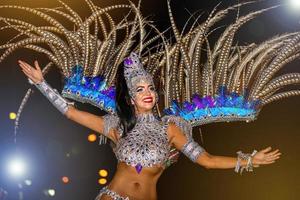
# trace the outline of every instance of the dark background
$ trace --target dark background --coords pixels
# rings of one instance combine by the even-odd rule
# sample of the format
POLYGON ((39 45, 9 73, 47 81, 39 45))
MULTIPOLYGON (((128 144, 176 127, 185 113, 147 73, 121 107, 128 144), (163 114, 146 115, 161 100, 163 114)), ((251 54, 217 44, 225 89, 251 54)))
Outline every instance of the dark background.
MULTIPOLYGON (((29 187, 24 187, 24 200, 41 200, 52 199, 43 194, 43 189, 56 188, 56 195, 53 199, 81 200, 94 199, 101 187, 98 183, 98 169, 108 169, 110 181, 115 171, 116 161, 108 145, 101 146, 87 141, 87 136, 91 131, 68 120, 57 111, 39 92, 35 92, 25 108, 21 118, 17 149, 13 142, 13 121, 9 119, 9 112, 16 112, 26 90, 30 86, 16 64, 18 59, 23 59, 29 62, 38 59, 42 66, 47 63, 46 58, 30 51, 18 50, 6 60, 0 64, 0 89, 1 93, 0 110, 0 186, 9 192, 8 200, 17 199, 17 181, 8 176, 5 166, 8 158, 13 155, 16 151, 24 157, 28 163, 29 169, 25 178, 31 179, 34 183, 29 187), (61 176, 70 176, 70 183, 66 185, 61 182, 61 176)), ((204 139, 204 146, 210 154, 234 156, 239 149, 248 152, 270 146, 280 149, 283 155, 276 164, 255 169, 255 173, 245 173, 241 176, 230 170, 207 170, 194 164, 182 156, 180 161, 166 170, 160 179, 158 185, 158 199, 185 199, 194 200, 199 199, 222 200, 247 199, 264 200, 293 200, 300 199, 299 145, 300 97, 293 97, 269 105, 264 108, 255 122, 249 123, 242 122, 210 124, 201 127, 204 139)), ((286 7, 281 7, 263 14, 247 24, 238 32, 236 39, 241 43, 260 42, 277 34, 296 31, 300 30, 299 23, 300 15, 286 7)), ((212 0, 208 1, 173 0, 172 5, 174 16, 180 30, 189 16, 188 12, 203 10, 205 17, 219 1, 212 0)), ((167 28, 170 24, 168 19, 166 1, 152 0, 144 0, 142 4, 142 13, 146 16, 151 16, 161 30, 167 28)), ((59 5, 56 1, 48 0, 25 0, 21 1, 13 0, 2 0, 0 5, 14 4, 32 7, 55 7, 59 5)), ((83 0, 64 0, 75 10, 79 12, 81 16, 89 16, 89 10, 83 0)), ((41 22, 37 17, 8 9, 0 9, 0 16, 19 16, 29 21, 41 22)), ((56 70, 52 70, 47 76, 47 80, 53 87, 61 89, 60 75, 56 70)), ((265 1, 245 7, 241 12, 263 8, 276 4, 281 1, 265 1)), ((79 108, 101 115, 105 113, 91 106, 78 104, 79 108)), ((299 62, 293 62, 282 71, 299 72, 299 62)), ((127 1, 105 1, 97 0, 96 4, 102 7, 127 1)), ((2 31, 0 35, 1 45, 10 38, 10 32, 2 31)), ((238 2, 237 1, 222 1, 220 9, 238 2)), ((228 24, 235 16, 222 22, 223 26, 228 24)), ((200 142, 200 138, 197 133, 195 139, 200 142)), ((123 13, 114 13, 120 17, 123 13)))

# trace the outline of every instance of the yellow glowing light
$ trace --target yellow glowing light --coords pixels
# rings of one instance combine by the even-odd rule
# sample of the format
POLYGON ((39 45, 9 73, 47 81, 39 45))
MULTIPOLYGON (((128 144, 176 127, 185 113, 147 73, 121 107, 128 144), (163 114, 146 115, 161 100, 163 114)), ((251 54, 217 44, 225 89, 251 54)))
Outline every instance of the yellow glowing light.
POLYGON ((16 113, 12 112, 9 114, 9 118, 12 120, 16 119, 16 115, 17 117, 16 113))
POLYGON ((96 134, 90 134, 88 137, 88 141, 90 142, 94 142, 98 139, 97 138, 96 134))
POLYGON ((67 176, 63 176, 65 177, 62 177, 62 182, 66 184, 69 183, 70 180, 69 179, 67 176))
POLYGON ((99 184, 102 185, 106 184, 107 182, 108 181, 104 178, 100 178, 98 181, 99 184))
POLYGON ((108 173, 107 170, 103 169, 99 170, 99 175, 102 177, 107 177, 108 173))

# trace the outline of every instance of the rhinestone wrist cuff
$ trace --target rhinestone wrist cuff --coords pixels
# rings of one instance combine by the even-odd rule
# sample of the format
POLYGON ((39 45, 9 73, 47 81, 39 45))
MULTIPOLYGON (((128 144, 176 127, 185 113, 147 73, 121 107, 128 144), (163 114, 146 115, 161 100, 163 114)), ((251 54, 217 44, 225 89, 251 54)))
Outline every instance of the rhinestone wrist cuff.
MULTIPOLYGON (((70 103, 59 94, 56 89, 51 88, 51 87, 44 79, 42 82, 38 84, 34 84, 48 100, 63 114, 65 115, 68 109, 68 106, 73 104, 71 103, 70 103)), ((29 83, 33 84, 32 83, 32 82, 29 78, 29 83)))
POLYGON ((237 158, 237 162, 235 168, 235 172, 238 173, 243 174, 241 173, 245 170, 249 172, 252 172, 253 170, 253 165, 252 160, 253 156, 258 152, 255 150, 251 153, 253 154, 247 154, 240 151, 237 152, 238 156, 237 158), (242 160, 246 160, 247 162, 246 166, 241 166, 241 162, 242 160))

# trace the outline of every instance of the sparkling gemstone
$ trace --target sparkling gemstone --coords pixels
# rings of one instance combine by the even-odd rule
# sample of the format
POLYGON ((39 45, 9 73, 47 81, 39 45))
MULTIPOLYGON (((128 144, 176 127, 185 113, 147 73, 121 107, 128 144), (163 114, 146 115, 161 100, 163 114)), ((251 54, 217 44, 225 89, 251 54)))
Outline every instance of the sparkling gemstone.
POLYGON ((96 90, 100 89, 99 88, 100 82, 101 82, 101 78, 99 77, 93 77, 95 78, 91 78, 90 85, 91 89, 96 90))
POLYGON ((126 58, 124 61, 125 64, 128 65, 132 65, 133 63, 132 59, 130 58, 126 58))
POLYGON ((194 110, 194 108, 193 104, 192 104, 189 102, 185 101, 183 104, 183 108, 189 112, 190 112, 194 110))
POLYGON ((211 96, 207 96, 203 98, 202 101, 204 105, 211 108, 214 107, 215 103, 213 98, 211 96))
POLYGON ((139 174, 142 170, 143 167, 142 166, 139 162, 135 167, 135 168, 138 173, 139 174))
POLYGON ((192 101, 196 106, 198 109, 201 109, 205 107, 203 104, 201 99, 199 95, 194 95, 192 99, 192 101))

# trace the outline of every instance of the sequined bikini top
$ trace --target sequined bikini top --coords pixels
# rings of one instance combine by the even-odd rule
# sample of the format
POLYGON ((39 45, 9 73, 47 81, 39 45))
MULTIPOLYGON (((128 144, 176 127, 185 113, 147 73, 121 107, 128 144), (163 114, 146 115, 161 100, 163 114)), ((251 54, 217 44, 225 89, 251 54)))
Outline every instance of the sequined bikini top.
MULTIPOLYGON (((135 127, 130 131, 129 131, 125 137, 121 137, 118 141, 113 147, 113 150, 119 162, 124 162, 129 165, 134 166, 138 173, 140 173, 143 167, 152 167, 156 165, 163 166, 168 159, 170 150, 170 146, 168 142, 168 138, 166 130, 167 128, 167 124, 159 120, 151 113, 149 114, 145 114, 137 115, 137 121, 135 127)), ((108 128, 106 124, 105 128, 108 129, 112 127, 116 127, 118 120, 117 116, 113 115, 106 116, 106 122, 109 123, 108 128)), ((121 131, 119 128, 119 132, 121 131)))

